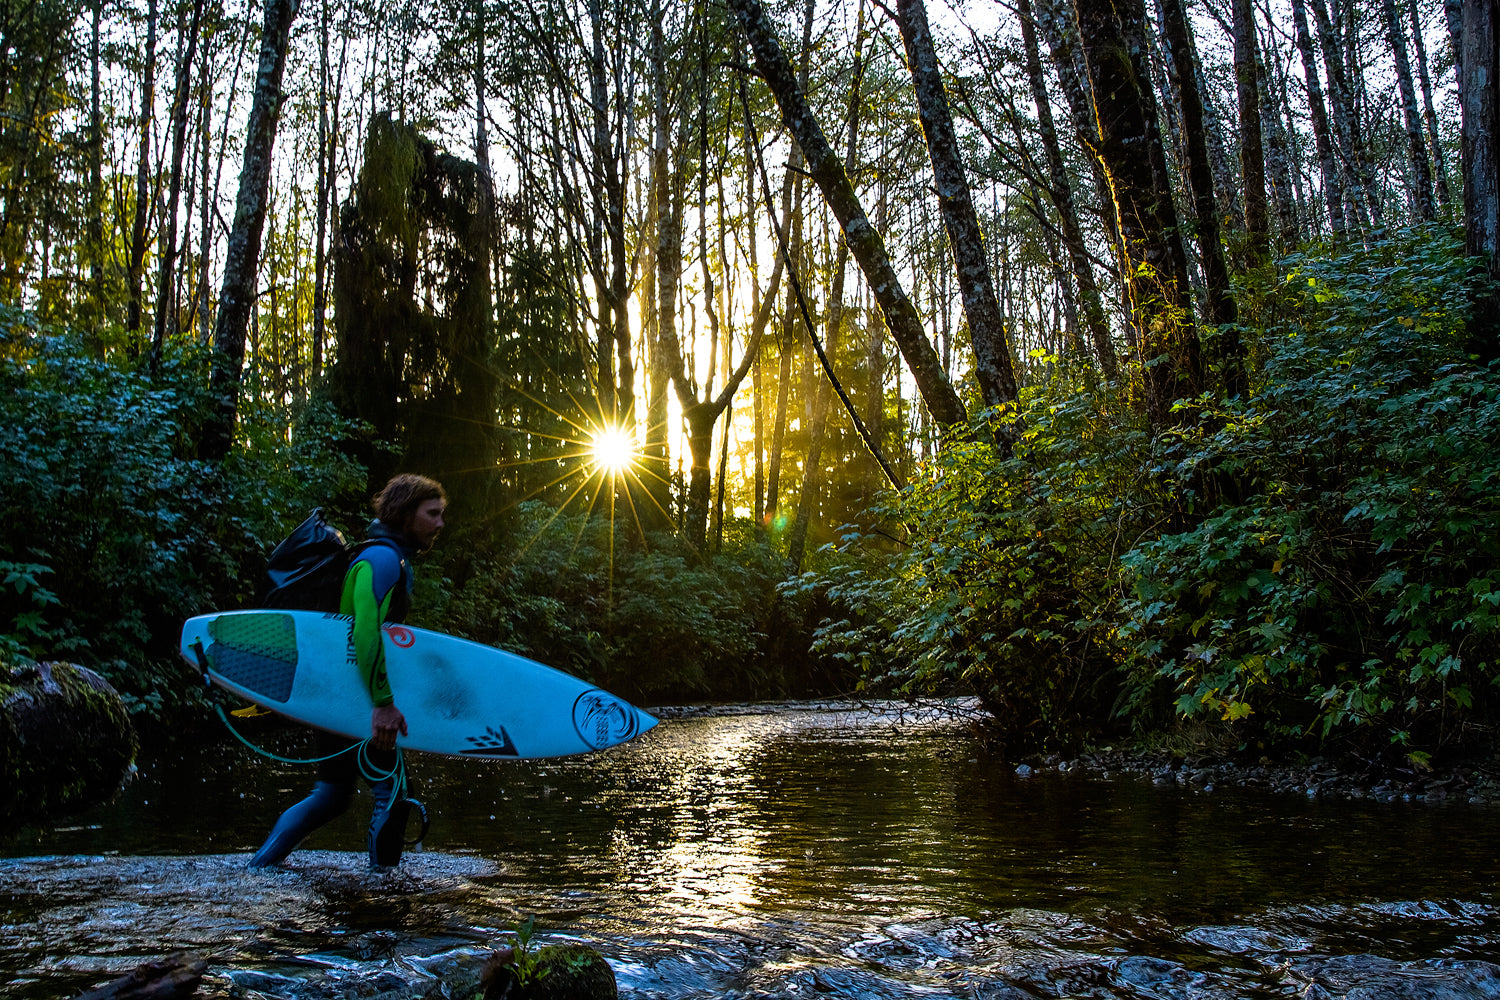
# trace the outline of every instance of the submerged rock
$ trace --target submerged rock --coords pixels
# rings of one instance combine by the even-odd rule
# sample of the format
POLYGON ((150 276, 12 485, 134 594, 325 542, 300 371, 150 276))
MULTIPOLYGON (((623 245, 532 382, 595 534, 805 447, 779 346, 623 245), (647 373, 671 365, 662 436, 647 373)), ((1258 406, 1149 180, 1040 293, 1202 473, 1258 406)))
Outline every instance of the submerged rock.
POLYGON ((0 776, 0 829, 12 829, 45 818, 76 811, 104 800, 116 791, 133 764, 138 747, 137 737, 118 692, 100 675, 83 667, 66 663, 39 663, 0 670, 0 776))

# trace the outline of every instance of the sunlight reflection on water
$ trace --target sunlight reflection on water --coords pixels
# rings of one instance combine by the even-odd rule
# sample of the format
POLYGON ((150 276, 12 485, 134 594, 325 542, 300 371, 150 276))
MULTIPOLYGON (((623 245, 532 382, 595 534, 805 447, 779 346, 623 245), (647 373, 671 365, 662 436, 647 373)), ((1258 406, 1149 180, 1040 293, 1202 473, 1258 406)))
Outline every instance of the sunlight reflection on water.
MULTIPOLYGON (((392 877, 364 872, 360 848, 368 800, 314 836, 281 872, 247 873, 242 863, 281 808, 303 792, 308 769, 259 760, 237 746, 217 745, 142 766, 142 777, 113 803, 53 828, 26 830, 1 844, 0 919, 0 992, 48 997, 180 946, 212 952, 220 996, 243 988, 267 997, 360 996, 417 966, 474 962, 511 922, 535 914, 550 940, 573 934, 608 954, 627 997, 794 996, 1284 996, 1318 983, 1376 983, 1383 997, 1439 977, 1451 996, 1488 995, 1499 918, 1493 894, 1500 844, 1490 811, 1277 799, 1246 792, 1198 793, 1060 774, 1022 780, 975 739, 962 716, 893 717, 860 709, 735 706, 723 714, 672 718, 627 747, 583 757, 507 764, 414 757, 412 769, 435 822, 426 847, 392 877)), ((282 753, 297 753, 301 734, 268 726, 260 737, 282 753)))

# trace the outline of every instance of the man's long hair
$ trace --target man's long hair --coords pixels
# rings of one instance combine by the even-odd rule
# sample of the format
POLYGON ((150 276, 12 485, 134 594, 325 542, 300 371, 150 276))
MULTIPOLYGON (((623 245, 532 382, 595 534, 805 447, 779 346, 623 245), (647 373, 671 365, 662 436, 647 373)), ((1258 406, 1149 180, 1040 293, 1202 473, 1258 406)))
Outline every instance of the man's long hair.
POLYGON ((373 504, 377 518, 392 529, 404 530, 409 518, 421 504, 431 500, 447 501, 447 496, 441 484, 427 477, 410 473, 393 476, 374 499, 373 504))

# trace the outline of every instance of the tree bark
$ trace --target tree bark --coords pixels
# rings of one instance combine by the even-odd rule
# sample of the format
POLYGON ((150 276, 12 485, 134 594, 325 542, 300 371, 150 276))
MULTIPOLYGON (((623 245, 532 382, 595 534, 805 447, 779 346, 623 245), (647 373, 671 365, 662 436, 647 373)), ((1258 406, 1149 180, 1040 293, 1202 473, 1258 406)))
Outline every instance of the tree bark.
POLYGON ((266 0, 256 84, 247 126, 243 160, 234 221, 229 240, 214 337, 216 351, 211 381, 215 410, 206 422, 203 455, 212 460, 226 458, 232 446, 245 353, 246 336, 256 297, 255 291, 274 142, 283 97, 281 83, 285 67, 290 29, 301 0, 266 0))
POLYGON ((140 148, 137 163, 136 194, 126 274, 128 296, 126 319, 126 330, 133 332, 140 330, 143 311, 143 292, 142 285, 150 206, 153 200, 150 183, 150 163, 151 125, 154 118, 156 41, 158 22, 158 0, 149 0, 146 45, 142 65, 141 106, 138 139, 140 148))
POLYGON ((1078 0, 1079 32, 1089 71, 1098 119, 1091 147, 1109 180, 1116 208, 1119 242, 1125 265, 1127 299, 1138 338, 1148 417, 1156 429, 1181 421, 1171 413, 1174 401, 1199 395, 1203 386, 1199 341, 1191 313, 1186 266, 1178 236, 1178 224, 1144 56, 1148 30, 1141 0, 1078 0))
POLYGON ((172 292, 179 252, 177 242, 177 217, 183 179, 183 165, 187 136, 188 105, 193 63, 196 53, 204 5, 203 0, 194 0, 186 37, 181 40, 171 116, 172 128, 172 158, 169 179, 169 189, 164 233, 159 244, 159 273, 151 368, 155 371, 160 362, 167 338, 177 331, 176 306, 172 292))
POLYGON ((1438 123, 1432 96, 1432 87, 1418 6, 1415 0, 1408 0, 1406 8, 1412 26, 1416 66, 1423 99, 1423 115, 1432 163, 1435 188, 1439 207, 1446 211, 1451 202, 1451 191, 1448 183, 1446 157, 1438 130, 1438 123))
POLYGON ((1030 0, 1019 0, 1018 9, 1027 73, 1032 97, 1037 110, 1039 131, 1047 158, 1049 179, 1048 192, 1058 213, 1059 227, 1068 256, 1069 267, 1078 289, 1082 319, 1104 378, 1112 383, 1119 379, 1119 370, 1107 318, 1082 233, 1070 180, 1062 154, 1053 118, 1042 67, 1030 0))
MULTIPOLYGON (((1017 397, 1016 381, 1006 337, 1005 323, 993 285, 983 239, 964 168, 923 0, 897 0, 897 18, 914 84, 919 113, 933 170, 934 184, 953 255, 964 313, 967 320, 975 362, 975 372, 985 406, 992 408, 1014 403, 1017 397)), ((1008 432, 1001 436, 1010 439, 1016 428, 1007 421, 1008 432)))
POLYGON ((1229 272, 1223 249, 1212 170, 1207 150, 1202 97, 1198 88, 1196 50, 1181 0, 1162 0, 1164 39, 1178 83, 1185 165, 1196 221, 1195 232, 1205 284, 1206 319, 1215 324, 1234 323, 1237 314, 1236 305, 1230 291, 1229 272))
POLYGON ((1343 185, 1335 159, 1327 112, 1325 107, 1311 35, 1308 26, 1304 0, 1291 0, 1296 42, 1302 61, 1315 147, 1317 152, 1324 199, 1331 231, 1335 237, 1343 236, 1348 226, 1345 215, 1343 185))
POLYGON ((758 69, 775 96, 785 122, 805 156, 811 174, 840 223, 852 254, 868 280, 923 400, 936 423, 947 431, 966 423, 967 417, 962 403, 944 371, 912 304, 904 291, 887 254, 882 238, 867 218, 840 159, 829 146, 778 42, 774 28, 758 0, 729 0, 747 36, 758 69))
POLYGON ((1496 0, 1464 0, 1462 32, 1462 139, 1466 251, 1490 282, 1479 286, 1471 320, 1471 349, 1483 363, 1500 358, 1500 295, 1496 294, 1494 282, 1500 280, 1500 148, 1500 95, 1496 95, 1500 74, 1500 21, 1496 0))
POLYGON ((1253 5, 1252 0, 1232 0, 1234 63, 1240 120, 1240 154, 1246 229, 1252 260, 1258 263, 1266 251, 1269 240, 1269 220, 1258 81, 1258 60, 1253 5))
POLYGON ((1413 194, 1418 216, 1422 221, 1430 221, 1435 218, 1435 210, 1432 174, 1418 108, 1404 31, 1393 0, 1381 0, 1388 42, 1393 54, 1402 114, 1407 137, 1408 157, 1412 173, 1413 194))

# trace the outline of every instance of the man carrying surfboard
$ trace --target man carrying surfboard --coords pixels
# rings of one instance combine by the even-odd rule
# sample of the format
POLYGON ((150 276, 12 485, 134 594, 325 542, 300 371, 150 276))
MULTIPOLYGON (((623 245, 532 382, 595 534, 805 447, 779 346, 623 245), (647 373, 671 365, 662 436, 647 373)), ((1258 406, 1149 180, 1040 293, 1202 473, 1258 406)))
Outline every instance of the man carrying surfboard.
POLYGON ((317 777, 312 793, 283 812, 264 843, 250 861, 251 868, 279 864, 307 835, 348 810, 361 775, 371 786, 375 802, 367 841, 371 865, 384 868, 399 863, 411 801, 405 798, 406 777, 404 762, 396 750, 396 738, 408 734, 407 721, 396 703, 386 672, 382 625, 403 621, 409 609, 413 580, 411 558, 430 549, 443 528, 447 497, 440 483, 412 473, 393 477, 374 499, 376 518, 370 525, 365 542, 356 547, 344 580, 339 613, 351 616, 352 668, 358 670, 371 699, 371 736, 362 742, 320 731, 317 777))

